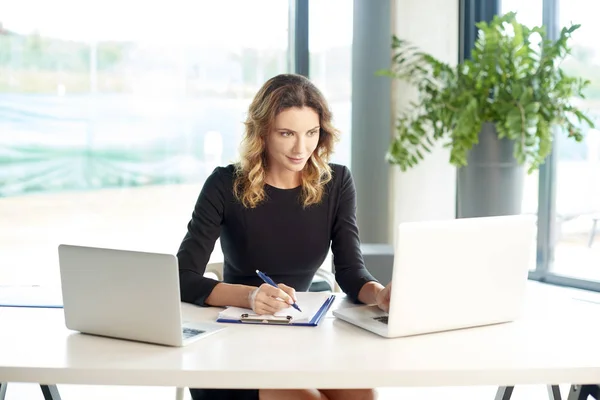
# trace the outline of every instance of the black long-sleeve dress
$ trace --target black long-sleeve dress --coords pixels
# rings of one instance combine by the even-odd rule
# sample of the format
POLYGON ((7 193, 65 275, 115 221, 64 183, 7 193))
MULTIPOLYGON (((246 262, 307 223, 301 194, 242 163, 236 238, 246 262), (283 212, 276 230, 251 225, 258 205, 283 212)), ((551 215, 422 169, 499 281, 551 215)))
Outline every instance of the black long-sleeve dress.
MULTIPOLYGON (((233 195, 234 166, 218 167, 207 179, 197 200, 187 231, 178 252, 181 295, 182 301, 204 306, 208 297, 219 281, 203 276, 210 256, 219 237, 224 257, 223 280, 227 283, 259 286, 263 283, 255 273, 258 268, 279 283, 283 283, 300 291, 308 290, 314 276, 326 257, 331 245, 336 281, 351 300, 358 301, 358 293, 365 283, 375 280, 365 267, 360 247, 359 234, 356 222, 356 192, 350 171, 343 165, 332 164, 332 179, 327 185, 322 201, 318 204, 303 208, 300 200, 301 188, 281 189, 265 184, 267 200, 254 209, 245 208, 233 195)), ((193 399, 258 399, 258 390, 235 391, 231 390, 191 389, 193 399)))

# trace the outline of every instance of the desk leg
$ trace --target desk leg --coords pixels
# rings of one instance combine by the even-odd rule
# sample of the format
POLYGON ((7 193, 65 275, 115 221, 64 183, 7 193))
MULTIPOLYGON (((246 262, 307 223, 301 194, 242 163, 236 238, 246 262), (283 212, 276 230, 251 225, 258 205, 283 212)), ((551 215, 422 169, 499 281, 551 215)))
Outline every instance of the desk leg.
POLYGON ((45 400, 61 400, 61 398, 56 385, 40 385, 43 395, 45 400))
POLYGON ((7 387, 7 383, 4 383, 0 382, 0 400, 5 400, 6 393, 7 387))
POLYGON ((561 396, 560 389, 558 385, 548 385, 547 387, 549 398, 551 400, 561 400, 561 396))
POLYGON ((514 387, 512 386, 502 386, 504 387, 499 387, 495 397, 495 400, 510 400, 514 387))
POLYGON ((596 400, 600 400, 600 385, 572 385, 568 396, 568 400, 587 400, 588 396, 592 396, 596 400))

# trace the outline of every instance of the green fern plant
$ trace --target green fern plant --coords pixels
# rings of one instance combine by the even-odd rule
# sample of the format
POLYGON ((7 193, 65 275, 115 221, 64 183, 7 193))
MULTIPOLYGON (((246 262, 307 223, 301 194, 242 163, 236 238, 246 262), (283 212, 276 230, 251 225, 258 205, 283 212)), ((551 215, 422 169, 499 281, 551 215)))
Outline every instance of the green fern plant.
POLYGON ((477 23, 478 35, 470 58, 454 66, 441 61, 394 35, 392 45, 393 55, 391 68, 377 73, 405 82, 416 87, 418 94, 417 101, 398 115, 395 128, 396 134, 386 155, 386 161, 405 170, 418 164, 431 149, 436 141, 443 141, 444 147, 450 148, 450 163, 457 166, 467 166, 467 153, 477 142, 483 123, 494 123, 500 139, 506 138, 514 141, 514 155, 518 162, 529 166, 529 173, 538 168, 552 149, 554 125, 564 129, 570 137, 577 141, 583 140, 582 123, 594 126, 590 118, 573 104, 575 97, 584 98, 582 91, 590 82, 581 78, 569 76, 560 68, 560 63, 570 52, 568 42, 572 34, 581 25, 573 25, 562 29, 557 40, 549 40, 543 27, 530 28, 518 22, 515 13, 508 13, 502 16, 495 16, 490 23, 483 22, 477 23))

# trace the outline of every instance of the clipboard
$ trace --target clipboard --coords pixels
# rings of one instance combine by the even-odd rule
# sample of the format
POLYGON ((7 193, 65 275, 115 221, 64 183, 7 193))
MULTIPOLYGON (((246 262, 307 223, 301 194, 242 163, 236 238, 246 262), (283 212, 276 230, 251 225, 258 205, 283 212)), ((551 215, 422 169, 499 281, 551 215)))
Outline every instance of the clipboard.
POLYGON ((8 286, 0 285, 0 307, 14 307, 37 308, 63 308, 62 296, 60 288, 37 286, 8 286))
POLYGON ((265 325, 294 326, 307 326, 316 327, 327 313, 335 299, 335 295, 331 294, 312 317, 309 321, 303 320, 295 321, 292 315, 258 315, 247 312, 242 312, 238 318, 224 317, 220 314, 216 321, 222 323, 256 324, 265 325))

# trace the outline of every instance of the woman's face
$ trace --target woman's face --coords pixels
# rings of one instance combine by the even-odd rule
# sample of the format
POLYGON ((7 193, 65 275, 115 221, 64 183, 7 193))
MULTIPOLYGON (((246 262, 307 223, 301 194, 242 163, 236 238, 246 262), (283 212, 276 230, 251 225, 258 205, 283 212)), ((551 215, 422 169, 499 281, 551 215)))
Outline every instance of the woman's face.
POLYGON ((299 172, 303 169, 310 157, 317 147, 319 140, 320 122, 318 113, 311 108, 305 107, 301 108, 290 108, 283 111, 278 114, 275 119, 273 128, 269 134, 266 143, 269 169, 280 170, 286 170, 295 172, 299 172))

